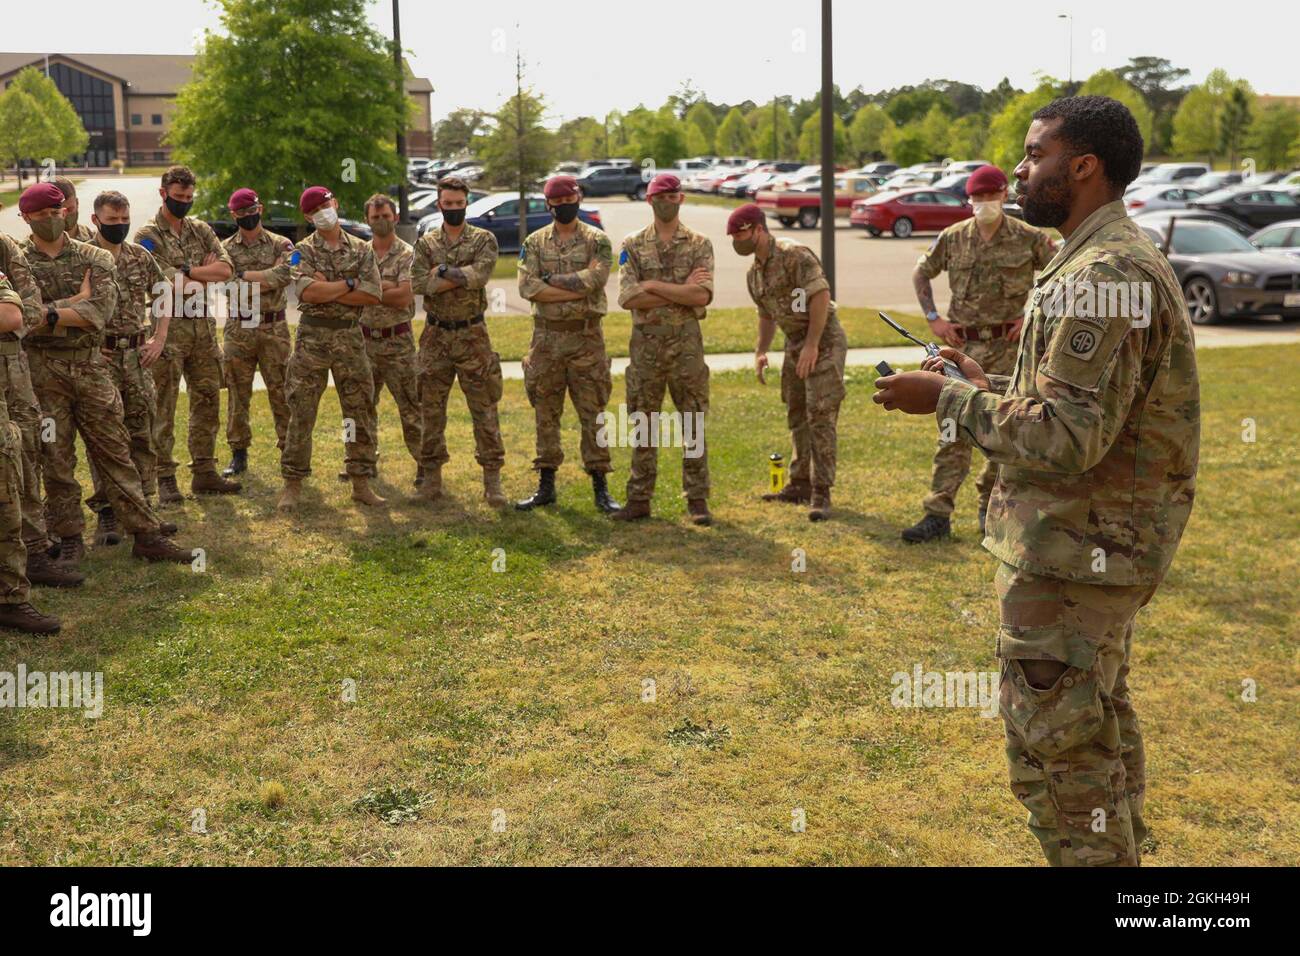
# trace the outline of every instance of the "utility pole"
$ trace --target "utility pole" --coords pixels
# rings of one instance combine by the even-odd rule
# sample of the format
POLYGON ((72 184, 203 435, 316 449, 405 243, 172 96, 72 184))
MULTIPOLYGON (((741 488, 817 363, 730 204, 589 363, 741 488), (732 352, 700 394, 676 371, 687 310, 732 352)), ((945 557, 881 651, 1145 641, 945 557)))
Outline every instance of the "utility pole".
POLYGON ((1072 14, 1058 14, 1056 18, 1067 20, 1067 36, 1068 88, 1068 93, 1073 95, 1073 37, 1072 14))
POLYGON ((821 0, 821 111, 820 120, 821 152, 821 260, 830 289, 831 299, 835 298, 835 172, 832 49, 832 0, 821 0))
POLYGON ((524 164, 525 157, 522 76, 522 61, 521 50, 517 46, 516 57, 516 141, 519 195, 518 204, 518 235, 519 247, 522 251, 527 234, 527 197, 524 164))
MULTIPOLYGON (((406 226, 409 214, 407 191, 407 161, 404 122, 404 118, 399 121, 396 138, 396 149, 401 166, 401 170, 398 188, 398 226, 406 226)), ((404 108, 406 103, 405 80, 401 49, 399 0, 392 0, 394 64, 397 76, 398 92, 404 108)))

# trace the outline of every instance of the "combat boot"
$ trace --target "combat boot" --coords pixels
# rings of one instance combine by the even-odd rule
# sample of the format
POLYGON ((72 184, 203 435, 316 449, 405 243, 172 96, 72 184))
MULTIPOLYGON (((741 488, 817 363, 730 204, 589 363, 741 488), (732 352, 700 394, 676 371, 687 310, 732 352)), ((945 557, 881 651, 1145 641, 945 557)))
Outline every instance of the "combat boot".
POLYGON ((182 502, 184 499, 178 488, 175 476, 161 476, 158 478, 159 500, 161 504, 173 504, 182 502))
POLYGON ((170 562, 184 564, 190 564, 193 560, 193 552, 179 547, 160 533, 135 533, 132 555, 150 562, 170 562))
POLYGON ((590 472, 593 488, 595 507, 601 512, 612 515, 620 510, 620 506, 609 493, 606 474, 599 472, 590 472))
POLYGON ((277 503, 277 509, 281 511, 292 511, 299 505, 303 480, 299 478, 285 478, 283 488, 277 503))
POLYGON ((419 483, 417 497, 422 500, 431 502, 440 499, 442 495, 442 488, 441 465, 435 465, 424 470, 422 479, 419 483))
POLYGON ((810 502, 812 491, 810 483, 806 481, 792 481, 783 488, 780 492, 763 494, 760 499, 766 502, 778 502, 794 504, 806 504, 810 502))
POLYGON ((159 533, 167 537, 173 537, 178 531, 178 525, 172 522, 159 520, 159 533))
POLYGON ((76 587, 84 584, 85 576, 81 572, 59 566, 43 549, 33 549, 28 551, 26 574, 30 584, 51 587, 76 587))
POLYGON ((370 488, 368 476, 354 474, 351 478, 352 484, 352 500, 370 507, 379 507, 387 504, 387 499, 380 497, 370 488))
POLYGON ((609 515, 613 521, 629 522, 646 519, 652 516, 649 501, 641 499, 630 499, 625 506, 609 515))
POLYGON ((96 546, 115 546, 121 543, 122 538, 115 515, 111 507, 106 507, 98 512, 95 539, 96 546))
POLYGON ((232 494, 240 492, 242 487, 240 482, 227 480, 218 475, 214 468, 207 470, 196 472, 192 477, 191 489, 194 494, 232 494))
POLYGON ((692 498, 688 500, 688 510, 691 521, 694 525, 701 526, 710 526, 712 523, 712 516, 709 510, 706 499, 702 498, 692 498))
POLYGON ((40 613, 28 602, 13 604, 0 604, 0 628, 8 629, 33 634, 56 634, 62 626, 58 618, 40 613))
POLYGON ((483 468, 484 499, 493 508, 504 507, 508 502, 501 484, 499 469, 483 468))
POLYGON ((826 520, 830 517, 831 509, 831 491, 829 487, 815 487, 812 494, 810 511, 808 516, 810 521, 817 522, 826 520))
POLYGON ((232 449, 232 454, 231 461, 221 473, 224 478, 231 478, 247 471, 247 449, 241 448, 239 449, 232 449))
POLYGON ((537 489, 533 495, 515 503, 515 509, 523 511, 528 511, 539 506, 550 505, 556 503, 555 484, 555 469, 543 468, 539 470, 539 481, 537 489))
POLYGON ((931 514, 927 514, 924 518, 915 525, 902 531, 901 536, 903 540, 912 543, 922 543, 951 536, 951 523, 948 517, 931 514))
POLYGON ((81 534, 63 536, 60 541, 59 553, 57 560, 59 564, 68 567, 75 568, 85 556, 84 540, 81 534))

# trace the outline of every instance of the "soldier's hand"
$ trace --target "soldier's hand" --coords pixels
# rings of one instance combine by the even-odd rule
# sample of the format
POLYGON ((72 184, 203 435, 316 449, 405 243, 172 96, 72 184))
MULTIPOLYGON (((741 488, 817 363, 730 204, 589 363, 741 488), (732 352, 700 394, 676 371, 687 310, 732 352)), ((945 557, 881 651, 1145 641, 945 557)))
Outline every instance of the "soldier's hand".
POLYGON ((819 346, 807 341, 800 351, 796 366, 796 374, 801 379, 806 379, 816 365, 819 354, 819 346))
POLYGON ((79 290, 77 298, 83 300, 88 299, 91 293, 91 285, 90 280, 91 270, 87 269, 84 274, 79 290))
MULTIPOLYGON (((966 354, 951 348, 940 348, 940 356, 954 362, 965 376, 978 388, 987 390, 991 387, 987 377, 977 362, 966 354)), ((941 358, 927 357, 922 364, 922 370, 943 373, 943 364, 941 358)))
POLYGON ((703 284, 711 279, 712 273, 706 267, 698 267, 691 272, 686 281, 686 284, 703 284))
POLYGON ((956 325, 942 318, 929 320, 929 327, 933 333, 949 346, 958 347, 963 343, 957 331, 956 325))
POLYGON ((210 265, 218 261, 218 257, 215 253, 209 252, 204 257, 201 264, 205 266, 210 265))
POLYGON ((162 353, 165 342, 156 336, 151 336, 140 349, 140 361, 141 367, 148 368, 156 362, 162 353))
POLYGON ((1007 337, 1009 341, 1015 342, 1019 341, 1024 321, 1023 317, 1014 322, 1011 329, 1008 333, 1007 337))
POLYGON ((937 406, 938 400, 946 379, 943 375, 929 371, 916 371, 878 377, 874 382, 877 393, 873 397, 873 402, 883 405, 886 410, 900 410, 909 414, 932 414, 937 406))
POLYGON ((765 371, 769 365, 769 361, 766 352, 760 352, 755 354, 755 367, 757 378, 760 384, 766 384, 765 379, 765 371))

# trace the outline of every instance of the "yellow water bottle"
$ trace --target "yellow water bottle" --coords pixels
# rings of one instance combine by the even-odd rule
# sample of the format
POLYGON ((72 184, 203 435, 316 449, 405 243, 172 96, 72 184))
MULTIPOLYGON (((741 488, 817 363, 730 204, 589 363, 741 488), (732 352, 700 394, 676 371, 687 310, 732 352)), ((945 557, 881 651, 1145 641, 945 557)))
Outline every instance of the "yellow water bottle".
POLYGON ((771 493, 779 493, 783 490, 785 483, 785 467, 782 454, 777 453, 772 453, 769 457, 769 467, 770 487, 771 493))

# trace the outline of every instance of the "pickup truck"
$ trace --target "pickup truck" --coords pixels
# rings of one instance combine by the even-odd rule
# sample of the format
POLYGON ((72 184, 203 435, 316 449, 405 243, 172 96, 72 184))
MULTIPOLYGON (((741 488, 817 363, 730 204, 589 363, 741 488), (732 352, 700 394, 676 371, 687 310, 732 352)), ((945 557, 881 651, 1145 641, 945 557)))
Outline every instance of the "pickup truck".
POLYGON ((585 197, 595 197, 619 195, 625 195, 632 199, 644 200, 648 183, 641 168, 634 166, 602 166, 590 169, 575 178, 585 197))
MULTIPOLYGON (((776 218, 784 227, 789 228, 796 224, 804 228, 816 228, 820 218, 820 179, 795 188, 782 190, 760 190, 756 197, 756 204, 770 217, 776 218)), ((836 177, 835 204, 835 218, 849 218, 854 200, 866 198, 877 192, 875 182, 868 176, 852 175, 836 177)))

